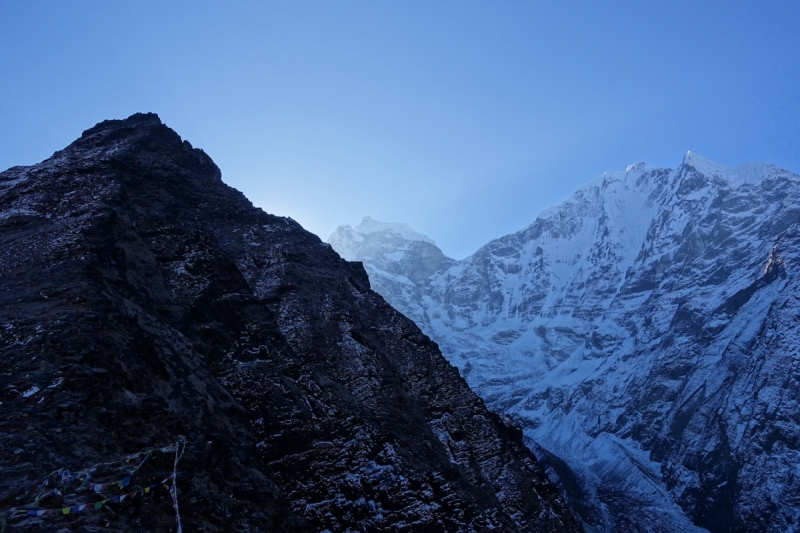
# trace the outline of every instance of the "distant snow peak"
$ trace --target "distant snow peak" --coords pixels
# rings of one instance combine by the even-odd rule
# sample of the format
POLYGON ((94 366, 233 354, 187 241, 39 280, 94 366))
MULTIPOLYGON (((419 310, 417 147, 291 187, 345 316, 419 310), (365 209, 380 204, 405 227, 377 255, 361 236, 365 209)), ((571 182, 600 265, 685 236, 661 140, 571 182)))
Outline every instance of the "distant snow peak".
POLYGON ((356 261, 358 253, 359 243, 363 242, 364 238, 360 235, 349 225, 340 225, 333 234, 329 237, 328 242, 337 252, 344 259, 348 261, 356 261))
POLYGON ((328 242, 339 254, 344 259, 350 261, 378 262, 387 261, 395 262, 404 258, 406 252, 412 249, 417 249, 421 254, 423 249, 430 248, 435 255, 444 257, 434 240, 413 230, 410 225, 403 223, 383 223, 367 215, 358 226, 352 227, 348 225, 340 225, 334 233, 328 238, 328 242))
POLYGON ((380 232, 388 232, 397 234, 406 240, 415 241, 423 241, 436 245, 435 241, 426 235, 418 233, 409 225, 405 223, 384 223, 376 220, 369 216, 365 216, 362 220, 361 224, 357 225, 354 229, 356 233, 362 236, 380 232))
POLYGON ((716 177, 725 181, 734 189, 746 184, 753 185, 758 185, 775 170, 774 166, 761 162, 745 164, 735 167, 728 167, 704 157, 690 150, 684 157, 682 165, 692 167, 699 173, 709 177, 716 177))
POLYGON ((650 167, 643 162, 640 162, 629 165, 626 169, 626 173, 629 173, 633 171, 645 171, 650 167))

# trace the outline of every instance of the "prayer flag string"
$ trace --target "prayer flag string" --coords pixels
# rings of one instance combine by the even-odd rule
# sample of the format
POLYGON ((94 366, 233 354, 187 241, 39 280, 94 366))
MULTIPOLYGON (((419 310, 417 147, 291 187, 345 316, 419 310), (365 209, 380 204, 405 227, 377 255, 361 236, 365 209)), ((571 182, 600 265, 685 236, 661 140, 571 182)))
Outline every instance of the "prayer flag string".
POLYGON ((69 470, 61 469, 51 472, 39 487, 39 492, 32 505, 38 506, 39 501, 52 494, 60 495, 76 481, 82 481, 75 492, 87 489, 96 492, 100 492, 115 486, 122 489, 130 484, 130 477, 138 471, 150 458, 154 452, 171 453, 177 449, 179 443, 167 447, 144 450, 135 454, 129 455, 118 461, 99 463, 73 474, 69 470), (94 484, 89 482, 91 474, 101 466, 108 466, 137 459, 141 456, 145 457, 137 466, 129 471, 126 477, 111 483, 94 484), (52 481, 57 486, 51 490, 45 491, 52 481))
POLYGON ((180 517, 176 482, 177 474, 177 466, 186 448, 186 441, 182 436, 177 443, 168 447, 149 449, 126 457, 118 461, 106 463, 99 463, 74 475, 65 469, 56 470, 49 475, 39 487, 39 492, 33 503, 11 509, 7 512, 13 516, 26 516, 37 517, 63 515, 68 515, 88 510, 98 510, 109 503, 120 503, 126 499, 137 495, 148 494, 155 488, 162 485, 167 488, 172 498, 172 502, 176 517, 177 533, 182 533, 182 522, 180 517), (108 488, 115 487, 122 489, 130 485, 132 476, 147 462, 154 452, 170 453, 174 451, 173 471, 171 475, 159 482, 115 497, 101 500, 96 502, 52 509, 38 509, 39 502, 48 495, 55 494, 62 495, 62 490, 66 490, 76 481, 82 481, 75 492, 86 489, 96 493, 100 493, 108 488), (142 461, 123 478, 111 483, 89 483, 91 474, 100 466, 109 466, 123 462, 128 462, 143 456, 142 461), (54 478, 58 480, 53 482, 59 485, 46 493, 46 489, 54 478))
POLYGON ((30 516, 35 517, 59 515, 67 515, 89 510, 98 510, 108 503, 120 503, 126 499, 137 495, 148 494, 156 487, 162 485, 166 486, 167 482, 174 476, 170 476, 159 482, 141 489, 112 498, 102 500, 97 502, 91 503, 52 509, 36 509, 32 510, 15 508, 10 510, 20 516, 30 516))

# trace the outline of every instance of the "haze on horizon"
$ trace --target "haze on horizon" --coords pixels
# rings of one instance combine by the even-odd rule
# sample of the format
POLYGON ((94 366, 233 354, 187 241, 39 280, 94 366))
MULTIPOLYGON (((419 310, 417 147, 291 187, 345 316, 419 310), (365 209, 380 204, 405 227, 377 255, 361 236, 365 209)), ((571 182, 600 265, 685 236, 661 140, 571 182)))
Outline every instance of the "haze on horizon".
POLYGON ((798 173, 800 167, 800 2, 778 0, 769 3, 708 1, 656 3, 522 2, 242 2, 229 6, 204 2, 2 2, 0 8, 0 169, 39 162, 101 120, 152 110, 193 145, 204 149, 223 170, 223 179, 268 212, 291 217, 324 240, 341 224, 356 225, 366 214, 384 222, 403 222, 434 239, 449 257, 463 258, 491 239, 523 228, 542 210, 563 200, 578 187, 606 171, 619 171, 638 161, 674 169, 688 149, 727 166, 763 160, 798 173))

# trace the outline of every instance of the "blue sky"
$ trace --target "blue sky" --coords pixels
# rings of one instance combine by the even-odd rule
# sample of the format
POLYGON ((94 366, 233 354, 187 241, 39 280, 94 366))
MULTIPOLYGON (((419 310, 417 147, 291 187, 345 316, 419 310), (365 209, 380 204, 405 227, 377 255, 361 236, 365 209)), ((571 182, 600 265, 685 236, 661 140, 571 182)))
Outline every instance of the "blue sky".
POLYGON ((764 160, 800 173, 800 1, 741 2, 437 1, 150 2, 0 1, 0 168, 35 163, 51 155, 98 121, 150 110, 217 161, 225 180, 267 211, 293 218, 324 239, 341 223, 357 224, 365 214, 383 221, 403 221, 434 238, 448 255, 463 258, 488 240, 527 226, 541 210, 566 198, 574 189, 607 170, 620 170, 637 161, 674 168, 688 149, 727 165, 764 160))

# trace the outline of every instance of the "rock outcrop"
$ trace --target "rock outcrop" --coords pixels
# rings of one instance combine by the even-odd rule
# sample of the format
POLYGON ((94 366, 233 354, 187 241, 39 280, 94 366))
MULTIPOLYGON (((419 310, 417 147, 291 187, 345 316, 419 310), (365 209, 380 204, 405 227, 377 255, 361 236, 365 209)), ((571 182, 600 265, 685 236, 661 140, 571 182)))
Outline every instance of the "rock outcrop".
POLYGON ((792 530, 800 517, 800 486, 796 466, 800 457, 800 380, 798 278, 798 220, 800 216, 800 176, 764 163, 729 169, 689 152, 676 170, 633 165, 624 172, 602 175, 541 215, 526 229, 492 241, 461 262, 444 257, 429 238, 407 239, 387 225, 377 232, 342 226, 329 241, 350 259, 363 260, 374 288, 430 335, 490 406, 521 421, 528 442, 570 498, 588 528, 603 531, 685 531, 703 528, 715 532, 792 530), (421 256, 439 261, 434 273, 416 275, 431 263, 421 256))
POLYGON ((125 120, 102 122, 40 165, 12 168, 0 174, 0 497, 5 531, 164 531, 176 527, 171 495, 160 484, 142 495, 138 490, 168 478, 174 469, 174 450, 155 451, 125 483, 88 490, 85 483, 109 483, 134 469, 124 455, 186 441, 177 469, 177 497, 185 531, 578 531, 560 495, 523 442, 520 426, 489 411, 421 330, 372 291, 363 266, 342 260, 331 248, 290 219, 267 215, 221 181, 221 172, 203 151, 195 149, 151 114, 137 114, 125 120), (32 517, 28 510, 72 508, 72 512, 32 517), (94 465, 71 482, 61 469, 74 473, 94 465), (38 493, 47 495, 31 506, 38 493))

